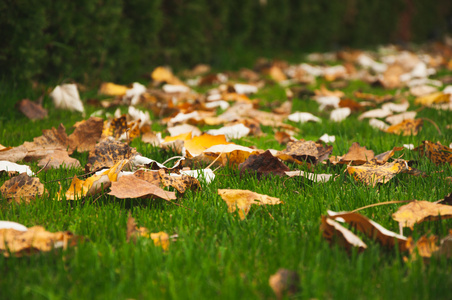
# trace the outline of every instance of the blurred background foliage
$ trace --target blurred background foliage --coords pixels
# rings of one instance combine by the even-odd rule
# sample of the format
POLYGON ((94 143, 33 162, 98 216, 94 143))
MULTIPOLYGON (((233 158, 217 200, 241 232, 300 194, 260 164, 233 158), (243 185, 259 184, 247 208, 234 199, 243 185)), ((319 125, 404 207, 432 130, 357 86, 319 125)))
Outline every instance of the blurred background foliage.
POLYGON ((207 63, 220 68, 235 68, 259 56, 267 56, 314 51, 331 51, 346 47, 367 47, 387 43, 421 42, 440 38, 450 30, 452 4, 451 0, 346 0, 342 1, 320 0, 240 0, 218 1, 196 0, 98 0, 63 1, 51 0, 5 0, 0 2, 0 75, 4 79, 23 82, 57 80, 74 80, 86 83, 92 80, 114 80, 118 82, 127 82, 149 72, 158 65, 169 65, 177 68, 190 67, 197 63, 207 63))

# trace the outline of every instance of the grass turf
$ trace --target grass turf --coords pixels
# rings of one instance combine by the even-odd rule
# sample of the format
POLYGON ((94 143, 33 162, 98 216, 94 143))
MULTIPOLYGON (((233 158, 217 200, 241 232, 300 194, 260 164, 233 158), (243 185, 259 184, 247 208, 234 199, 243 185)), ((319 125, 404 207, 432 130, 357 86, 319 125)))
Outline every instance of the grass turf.
MULTIPOLYGON (((258 180, 252 176, 240 178, 237 169, 223 168, 218 170, 216 180, 199 191, 189 191, 178 201, 188 209, 157 200, 119 199, 106 195, 78 201, 55 201, 59 180, 67 187, 73 174, 84 174, 82 169, 59 169, 37 174, 51 194, 28 205, 9 204, 1 197, 0 220, 16 221, 27 226, 41 225, 50 231, 70 230, 90 240, 71 249, 19 258, 0 258, 0 299, 262 299, 275 298, 267 279, 280 268, 294 269, 300 276, 301 291, 293 297, 304 299, 386 299, 390 298, 433 299, 450 299, 452 263, 443 258, 432 259, 428 264, 420 259, 404 261, 405 254, 383 248, 371 241, 365 240, 369 247, 364 253, 348 253, 337 245, 330 246, 323 238, 319 230, 320 218, 327 210, 348 211, 377 202, 414 199, 436 201, 452 191, 452 187, 445 178, 452 175, 452 167, 445 165, 438 166, 408 150, 403 150, 403 158, 418 160, 417 168, 430 174, 425 178, 402 174, 384 185, 369 188, 343 173, 344 167, 317 166, 316 172, 339 175, 339 180, 321 184, 298 178, 290 179, 275 177, 258 180), (245 189, 280 198, 284 205, 253 207, 244 221, 227 212, 227 206, 217 194, 219 188, 245 189), (141 239, 135 244, 126 242, 126 222, 129 211, 139 224, 155 232, 160 231, 180 235, 166 254, 150 241, 141 239)), ((317 104, 305 99, 294 99, 293 111, 308 111, 323 118, 323 122, 297 125, 301 130, 298 138, 315 141, 324 133, 337 136, 332 155, 343 155, 354 141, 378 154, 404 144, 419 145, 424 139, 449 145, 452 140, 452 130, 445 126, 452 123, 452 113, 425 108, 419 111, 418 116, 432 119, 442 131, 441 136, 432 124, 426 123, 419 135, 404 137, 380 132, 353 116, 338 124, 329 121, 317 108, 317 104)), ((79 114, 55 110, 48 97, 44 98, 44 105, 49 111, 49 119, 31 122, 14 109, 14 103, 23 98, 35 99, 40 95, 30 89, 11 88, 4 81, 0 90, 0 143, 6 146, 17 146, 40 135, 42 130, 63 123, 68 129, 83 117, 79 114)), ((390 230, 397 231, 399 225, 390 216, 400 205, 393 204, 369 208, 361 212, 390 230)), ((413 235, 415 239, 426 233, 444 236, 452 226, 451 219, 417 224, 414 231, 405 228, 405 235, 413 235)), ((273 138, 272 128, 264 126, 265 138, 248 137, 234 142, 247 146, 253 145, 261 149, 284 149, 273 138)), ((161 162, 175 155, 136 140, 131 143, 143 155, 161 162)), ((274 86, 265 88, 257 96, 264 102, 283 100, 284 89, 274 86)), ((386 93, 380 89, 368 87, 360 82, 353 82, 344 90, 348 96, 358 89, 377 94, 386 93)), ((87 160, 87 154, 75 154, 83 166, 87 160)), ((81 93, 85 100, 96 92, 81 93)), ((96 109, 87 106, 88 114, 96 109)), ((8 178, 0 177, 0 185, 8 178)), ((32 164, 35 171, 40 168, 32 164)))

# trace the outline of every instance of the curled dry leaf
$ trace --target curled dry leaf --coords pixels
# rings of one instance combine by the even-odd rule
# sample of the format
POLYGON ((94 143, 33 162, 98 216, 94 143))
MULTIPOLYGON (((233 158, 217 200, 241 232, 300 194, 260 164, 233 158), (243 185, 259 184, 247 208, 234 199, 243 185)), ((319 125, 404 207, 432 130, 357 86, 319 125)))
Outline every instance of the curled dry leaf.
POLYGON ((0 229, 0 251, 5 257, 9 257, 11 255, 18 256, 29 255, 38 252, 48 252, 59 247, 65 249, 69 246, 75 246, 80 237, 74 236, 70 231, 53 233, 45 230, 44 227, 38 226, 34 226, 25 231, 12 229, 0 229))
POLYGON ((263 205, 274 205, 284 203, 278 198, 272 197, 265 195, 259 194, 248 190, 230 189, 218 189, 218 193, 221 197, 226 203, 228 207, 228 212, 232 213, 239 209, 238 213, 241 220, 244 220, 250 209, 252 204, 263 205))
POLYGON ((177 199, 174 192, 165 191, 157 185, 145 180, 141 179, 136 176, 132 175, 125 175, 120 177, 118 181, 112 183, 111 190, 108 194, 116 197, 121 199, 130 198, 151 198, 155 196, 165 200, 173 200, 177 199))
POLYGON ((174 187, 178 192, 183 193, 188 189, 192 189, 194 190, 202 188, 199 182, 196 178, 184 174, 178 175, 180 174, 167 174, 164 169, 160 169, 158 172, 162 184, 167 187, 170 186, 174 187))
POLYGON ((386 183, 390 180, 396 175, 400 173, 408 170, 408 166, 405 160, 397 160, 390 163, 385 163, 381 165, 376 162, 376 159, 369 162, 360 166, 347 166, 347 172, 354 177, 354 180, 363 182, 368 185, 372 186, 376 186, 377 183, 386 183))
POLYGON ((323 234, 323 236, 327 241, 331 243, 335 241, 341 246, 345 248, 349 251, 353 248, 356 248, 360 252, 364 251, 368 246, 357 236, 352 232, 337 222, 330 218, 322 215, 321 227, 320 228, 323 234))
POLYGON ((21 203, 21 199, 27 203, 28 203, 32 200, 43 195, 46 190, 44 186, 37 177, 30 177, 25 172, 8 180, 1 186, 0 191, 3 197, 7 199, 11 199, 17 203, 21 203))
POLYGON ((90 117, 89 119, 78 122, 74 125, 75 129, 73 133, 68 136, 69 147, 72 151, 76 150, 79 152, 91 151, 94 150, 96 144, 101 138, 103 126, 103 119, 96 117, 90 117))
POLYGON ((160 247, 166 252, 169 248, 170 242, 170 238, 168 234, 164 232, 150 233, 148 229, 144 227, 137 227, 136 223, 134 218, 129 215, 127 222, 127 242, 131 241, 136 242, 138 237, 143 237, 152 239, 155 246, 160 247))
POLYGON ((38 166, 41 167, 45 168, 47 170, 51 168, 56 168, 56 169, 61 167, 72 168, 76 168, 81 167, 80 162, 76 159, 69 156, 67 151, 63 150, 56 150, 51 153, 47 155, 38 162, 38 166))
POLYGON ((63 124, 60 124, 57 130, 53 127, 50 129, 43 130, 43 135, 33 139, 33 142, 26 142, 22 145, 28 150, 27 156, 24 158, 27 160, 34 160, 43 158, 48 155, 53 153, 53 151, 58 150, 66 150, 68 146, 68 138, 63 124))
POLYGON ((452 148, 443 145, 439 142, 435 143, 428 141, 422 141, 424 143, 412 150, 414 151, 418 151, 421 156, 425 156, 431 160, 431 161, 437 165, 446 163, 452 165, 452 148))
POLYGON ((415 200, 407 204, 402 206, 392 215, 393 219, 399 222, 400 226, 413 228, 414 225, 425 221, 452 218, 452 206, 429 202, 427 201, 421 201, 415 200))
POLYGON ((393 133, 399 135, 407 136, 412 135, 417 135, 423 125, 423 120, 421 119, 406 119, 408 120, 404 120, 400 123, 395 125, 390 126, 384 131, 388 133, 393 133))
POLYGON ((406 246, 407 238, 404 236, 388 230, 379 224, 372 220, 358 213, 348 212, 338 212, 328 211, 328 217, 335 220, 339 222, 345 222, 349 224, 364 234, 368 237, 372 239, 376 239, 380 244, 386 247, 393 248, 398 245, 400 251, 404 251, 407 249, 406 246))
POLYGON ((279 269, 276 273, 270 276, 269 280, 269 284, 278 299, 283 299, 285 296, 290 297, 296 294, 299 290, 299 284, 300 280, 299 276, 297 272, 285 269, 279 269))

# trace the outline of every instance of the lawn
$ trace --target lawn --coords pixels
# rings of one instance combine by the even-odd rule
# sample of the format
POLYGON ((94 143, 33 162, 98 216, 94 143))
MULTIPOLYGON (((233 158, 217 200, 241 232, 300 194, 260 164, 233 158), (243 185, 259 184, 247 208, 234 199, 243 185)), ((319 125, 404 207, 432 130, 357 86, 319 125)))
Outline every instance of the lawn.
MULTIPOLYGON (((202 189, 179 194, 175 204, 159 199, 118 199, 105 193, 74 201, 56 201, 60 183, 67 189, 73 176, 86 174, 83 168, 60 168, 39 172, 37 176, 49 192, 28 204, 19 204, 0 197, 0 220, 15 221, 28 227, 40 225, 52 232, 68 230, 87 239, 75 247, 21 257, 0 257, 0 299, 274 299, 275 295, 269 284, 269 277, 281 268, 297 271, 299 290, 288 298, 308 299, 451 299, 452 261, 443 256, 424 259, 393 249, 388 249, 360 234, 368 248, 360 254, 356 249, 348 251, 336 243, 331 244, 323 237, 320 229, 321 219, 328 211, 350 211, 371 204, 397 200, 416 200, 437 201, 452 192, 452 166, 447 164, 435 164, 415 151, 404 149, 394 155, 414 162, 414 167, 426 173, 427 177, 399 174, 387 183, 370 186, 356 180, 346 172, 347 165, 317 164, 312 171, 308 166, 287 163, 291 170, 302 170, 335 175, 336 179, 324 183, 311 181, 300 177, 291 178, 272 175, 259 179, 251 174, 241 176, 237 166, 224 166, 215 171, 216 179, 208 184, 201 179, 202 189), (226 204, 218 194, 218 189, 242 189, 279 198, 284 203, 279 205, 253 206, 243 221, 237 213, 229 213, 226 204), (147 238, 138 238, 136 243, 127 242, 127 220, 130 213, 139 225, 155 232, 163 231, 178 236, 166 252, 147 238)), ((417 118, 429 119, 417 135, 395 135, 370 127, 368 120, 358 120, 359 112, 340 122, 329 121, 329 112, 319 110, 319 105, 309 97, 295 96, 291 110, 309 112, 323 119, 321 123, 304 123, 284 122, 298 128, 295 138, 315 141, 325 133, 336 136, 331 155, 345 155, 352 143, 357 142, 378 154, 406 144, 418 146, 427 140, 449 146, 452 141, 452 112, 414 104, 415 96, 407 95, 411 110, 417 110, 417 118)), ((42 120, 30 121, 15 108, 15 103, 24 98, 37 99, 42 93, 41 89, 21 88, 3 80, 0 91, 0 145, 18 146, 41 135, 43 130, 63 124, 69 135, 75 122, 88 118, 79 113, 56 109, 48 95, 44 93, 43 104, 50 116, 42 120)), ((391 217, 403 203, 367 207, 359 212, 392 231, 399 232, 398 223, 391 217)), ((416 240, 426 233, 444 238, 452 227, 452 220, 438 220, 415 225, 414 229, 405 228, 403 234, 416 240)), ((275 127, 261 126, 264 136, 233 139, 236 144, 259 149, 286 149, 275 140, 275 127)), ((270 111, 272 102, 286 100, 285 88, 277 84, 267 84, 249 98, 259 100, 261 110, 270 111)), ((178 153, 145 143, 137 138, 129 144, 144 156, 162 163, 178 153)), ((358 90, 377 95, 396 94, 399 90, 372 86, 360 80, 351 80, 341 89, 348 98, 356 99, 353 93, 358 90)), ((98 87, 92 87, 80 92, 88 116, 99 108, 87 104, 89 98, 103 98, 97 94, 98 87)), ((306 86, 307 90, 314 91, 324 84, 331 89, 331 82, 318 77, 316 82, 306 86)), ((159 123, 159 118, 151 113, 154 131, 165 132, 166 125, 159 123)), ((88 152, 72 154, 84 167, 88 160, 88 152)), ((441 78, 452 73, 445 69, 429 78, 441 78)), ((29 165, 36 174, 40 169, 36 162, 18 162, 29 165)), ((0 186, 10 178, 4 174, 0 178, 0 186)), ((193 89, 205 93, 209 86, 193 89)), ((220 126, 198 126, 203 130, 220 126)), ((123 113, 127 112, 127 106, 120 106, 123 113)), ((399 92, 407 92, 408 88, 401 88, 399 92)), ((115 107, 107 110, 114 113, 115 107)))

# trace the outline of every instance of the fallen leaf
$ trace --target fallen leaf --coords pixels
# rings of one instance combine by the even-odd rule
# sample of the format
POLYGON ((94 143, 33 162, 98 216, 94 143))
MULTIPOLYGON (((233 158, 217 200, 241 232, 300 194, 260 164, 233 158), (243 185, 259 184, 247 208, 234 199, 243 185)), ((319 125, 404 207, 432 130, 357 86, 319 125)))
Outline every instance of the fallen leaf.
POLYGON ((361 147, 358 142, 354 142, 345 155, 341 158, 339 163, 346 164, 352 163, 356 165, 363 164, 373 159, 374 157, 374 151, 370 150, 367 150, 365 146, 361 147))
POLYGON ((291 141, 295 141, 298 140, 294 138, 294 137, 287 133, 282 131, 278 131, 276 132, 275 133, 275 138, 278 142, 279 144, 284 145, 291 141))
POLYGON ((151 198, 155 196, 168 201, 177 199, 177 198, 174 192, 165 191, 157 185, 151 183, 147 181, 141 179, 136 176, 132 175, 125 175, 121 176, 117 182, 113 182, 111 186, 111 190, 108 194, 116 197, 121 199, 130 198, 151 198))
POLYGON ((274 205, 282 203, 279 198, 272 197, 265 195, 259 194, 248 190, 230 189, 218 189, 218 193, 228 206, 228 212, 232 213, 239 209, 238 212, 241 220, 244 220, 250 209, 252 204, 263 205, 274 205))
POLYGON ((191 156, 195 156, 200 154, 207 149, 213 146, 218 145, 222 145, 233 144, 228 142, 227 141, 225 135, 217 135, 203 134, 203 135, 195 137, 191 139, 184 142, 184 147, 186 151, 190 153, 191 156))
POLYGON ((318 164, 327 158, 332 152, 334 146, 326 146, 324 147, 312 141, 308 141, 300 140, 301 141, 291 142, 287 143, 287 148, 282 151, 278 152, 276 156, 284 161, 294 162, 298 164, 302 164, 306 162, 314 164, 318 164))
POLYGON ((288 116, 288 119, 291 121, 300 123, 304 123, 310 121, 317 122, 321 122, 321 119, 315 116, 310 113, 306 112, 296 112, 288 116))
POLYGON ((392 115, 392 113, 390 110, 382 109, 373 109, 375 110, 370 110, 365 112, 358 117, 358 120, 362 120, 366 118, 384 118, 390 115, 392 115))
POLYGON ((35 160, 43 158, 48 155, 53 153, 56 150, 66 150, 68 146, 68 139, 64 125, 60 124, 57 130, 53 127, 50 129, 43 130, 43 135, 39 137, 34 138, 32 142, 26 142, 22 145, 28 150, 27 156, 24 158, 27 160, 35 160))
POLYGON ((440 142, 434 143, 427 141, 422 141, 424 143, 412 150, 414 151, 418 151, 421 156, 425 156, 431 160, 431 161, 437 165, 445 163, 452 165, 452 149, 446 146, 442 146, 440 142))
POLYGON ((417 112, 413 111, 408 111, 410 112, 406 112, 399 114, 393 115, 386 117, 385 121, 386 121, 392 125, 395 125, 400 123, 405 120, 412 119, 414 119, 416 116, 417 112))
POLYGON ((432 235, 432 236, 427 237, 426 235, 422 235, 415 243, 411 236, 410 238, 409 236, 407 243, 407 247, 411 255, 418 255, 421 257, 425 258, 429 258, 435 253, 439 250, 439 248, 437 244, 438 239, 437 237, 432 235))
POLYGON ((400 226, 405 227, 410 227, 412 230, 414 225, 425 221, 452 218, 452 206, 435 203, 424 201, 414 200, 408 204, 402 206, 392 215, 393 219, 399 222, 400 226))
POLYGON ((18 109, 28 118, 32 120, 40 120, 45 118, 49 115, 48 114, 47 110, 45 109, 39 104, 28 99, 24 99, 17 103, 17 105, 18 109))
POLYGON ((400 135, 407 136, 412 135, 414 136, 418 134, 423 125, 423 120, 421 119, 406 119, 408 120, 403 120, 401 123, 394 125, 391 126, 386 129, 385 132, 400 135))
POLYGON ((102 83, 99 89, 99 94, 102 94, 112 96, 123 96, 125 95, 127 90, 128 90, 128 87, 123 85, 119 85, 111 82, 104 82, 106 83, 102 83))
POLYGON ((163 67, 156 67, 158 68, 154 69, 151 75, 152 79, 155 81, 161 82, 165 82, 169 84, 178 85, 184 85, 182 81, 181 81, 172 73, 170 69, 163 67))
POLYGON ((7 199, 10 199, 20 204, 22 200, 26 203, 29 203, 37 197, 41 197, 44 193, 46 191, 44 186, 37 177, 31 177, 25 173, 23 173, 8 180, 1 186, 0 191, 3 197, 7 199))
POLYGON ((258 179, 264 176, 271 174, 275 175, 282 176, 288 171, 291 170, 277 158, 272 155, 269 150, 268 150, 263 153, 256 155, 250 155, 244 162, 239 165, 240 174, 243 174, 247 172, 252 173, 256 173, 258 179))
POLYGON ((349 251, 353 248, 357 248, 358 251, 361 252, 367 249, 367 245, 357 236, 352 232, 337 222, 325 216, 322 216, 321 229, 323 236, 327 241, 331 243, 335 240, 341 246, 345 248, 349 251))
POLYGON ((72 168, 76 168, 81 167, 80 162, 76 159, 69 156, 67 151, 63 150, 56 150, 42 158, 38 163, 38 166, 41 167, 45 168, 45 170, 47 170, 51 168, 56 168, 56 169, 61 167, 72 168))
POLYGON ((186 124, 181 124, 183 125, 179 125, 172 127, 167 128, 168 132, 170 133, 171 137, 174 137, 182 134, 191 133, 191 136, 197 136, 201 135, 201 130, 198 128, 192 125, 186 124))
POLYGON ((34 174, 29 166, 25 165, 21 165, 7 161, 0 161, 0 172, 8 172, 6 173, 13 175, 11 174, 17 173, 22 174, 20 173, 25 173, 30 176, 34 175, 34 174))
POLYGON ((235 139, 239 139, 246 136, 250 133, 250 129, 243 124, 240 124, 242 123, 230 126, 226 126, 218 129, 211 129, 207 131, 207 134, 214 135, 212 136, 220 135, 224 135, 228 140, 235 139))
POLYGON ((11 229, 0 229, 0 252, 6 257, 13 255, 19 257, 25 255, 29 255, 38 252, 48 252, 59 247, 65 249, 69 246, 75 246, 79 237, 75 236, 70 231, 53 233, 45 230, 44 227, 39 226, 29 227, 26 231, 11 229))
POLYGON ((295 295, 295 294, 299 292, 299 284, 300 280, 299 276, 297 272, 285 269, 279 269, 276 273, 270 276, 269 280, 269 284, 278 299, 282 299, 286 296, 287 297, 291 297, 295 295))
POLYGON ((424 96, 419 97, 415 99, 415 104, 417 104, 425 106, 429 106, 434 104, 445 103, 450 102, 450 96, 449 94, 445 94, 441 92, 436 92, 431 94, 424 96))
POLYGON ((69 147, 72 151, 76 150, 79 152, 91 151, 94 150, 96 144, 101 138, 103 126, 103 119, 95 117, 90 117, 89 119, 78 122, 74 125, 75 129, 73 133, 68 136, 68 141, 69 147))
POLYGON ((336 122, 340 122, 347 118, 351 113, 351 109, 347 107, 342 107, 344 108, 338 108, 332 111, 331 110, 330 118, 331 120, 336 122))
POLYGON ((408 164, 403 160, 396 160, 390 163, 385 163, 381 165, 377 164, 376 160, 373 160, 360 166, 347 166, 347 172, 354 177, 355 180, 363 182, 368 185, 372 186, 376 186, 377 183, 386 183, 390 180, 396 175, 404 171, 408 170, 408 164))
POLYGON ((160 247, 165 251, 168 251, 170 243, 170 238, 168 234, 164 232, 150 233, 148 229, 144 227, 137 227, 136 223, 134 218, 129 215, 127 222, 127 242, 131 241, 136 242, 137 237, 141 237, 150 238, 153 242, 155 246, 160 247))
POLYGON ((57 85, 54 89, 49 95, 51 97, 56 108, 79 112, 84 113, 84 108, 80 98, 76 84, 64 84, 62 85, 57 85))
POLYGON ((380 120, 372 118, 372 119, 369 120, 369 125, 373 128, 378 129, 384 131, 391 126, 388 125, 388 124, 380 120))
POLYGON ((404 147, 394 147, 393 149, 380 154, 374 157, 375 159, 378 164, 383 164, 387 162, 389 158, 390 158, 394 155, 396 151, 400 151, 404 149, 404 147))
POLYGON ((192 190, 200 189, 201 187, 199 181, 195 178, 184 174, 178 175, 180 174, 167 174, 163 168, 158 171, 162 184, 167 187, 170 186, 174 187, 178 192, 183 193, 188 189, 194 189, 192 190))
POLYGON ((378 103, 383 103, 391 100, 395 97, 391 95, 376 95, 367 93, 363 93, 358 91, 354 91, 354 96, 360 99, 361 99, 378 103))
POLYGON ((333 219, 339 222, 345 222, 349 224, 364 234, 368 237, 372 239, 376 239, 380 244, 386 247, 393 248, 398 245, 400 251, 404 251, 408 248, 406 246, 407 238, 404 236, 388 230, 379 224, 372 220, 358 213, 348 212, 338 212, 328 211, 327 213, 329 218, 333 219))
POLYGON ((128 145, 124 143, 117 141, 113 139, 108 139, 101 142, 95 146, 94 150, 90 151, 86 168, 91 171, 98 170, 104 168, 108 168, 113 167, 117 163, 125 159, 129 159, 132 160, 137 154, 136 150, 128 145))
POLYGON ((329 181, 333 175, 331 174, 318 174, 301 171, 297 171, 299 170, 295 171, 286 171, 285 174, 286 175, 290 177, 294 177, 298 176, 306 178, 314 182, 321 182, 323 183, 329 181))
POLYGON ((0 149, 0 161, 7 161, 15 163, 15 162, 23 160, 27 155, 28 154, 28 150, 22 145, 23 146, 13 147, 15 148, 7 147, 3 148, 5 149, 0 149))

